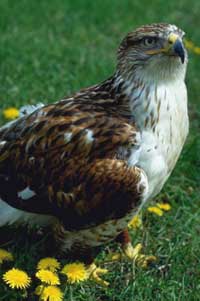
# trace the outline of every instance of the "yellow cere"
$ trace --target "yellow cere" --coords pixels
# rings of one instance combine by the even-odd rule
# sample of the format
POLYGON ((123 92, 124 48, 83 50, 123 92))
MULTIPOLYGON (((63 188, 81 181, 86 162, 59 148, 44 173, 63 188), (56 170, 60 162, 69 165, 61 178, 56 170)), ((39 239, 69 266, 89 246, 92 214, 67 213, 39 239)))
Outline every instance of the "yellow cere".
POLYGON ((47 301, 62 301, 63 299, 63 294, 62 292, 58 287, 54 286, 48 286, 44 288, 40 296, 40 300, 47 301))
POLYGON ((59 285, 60 283, 60 282, 59 278, 57 274, 49 270, 47 270, 41 269, 43 270, 39 270, 36 274, 36 276, 40 281, 49 285, 59 285))
POLYGON ((163 215, 163 211, 159 208, 155 206, 151 206, 153 207, 148 207, 147 210, 152 213, 157 214, 155 215, 162 216, 163 215))
POLYGON ((88 279, 89 276, 85 266, 83 263, 73 263, 69 264, 66 264, 63 268, 61 272, 62 274, 66 275, 69 283, 74 283, 83 281, 87 279, 88 279))
POLYGON ((141 227, 142 225, 142 221, 140 217, 138 216, 140 215, 135 215, 132 220, 128 223, 128 228, 131 229, 137 229, 141 227))
POLYGON ((4 281, 10 288, 15 289, 15 288, 20 289, 25 289, 29 287, 31 282, 31 278, 28 276, 26 272, 15 268, 13 268, 5 273, 4 272, 3 279, 4 281))
POLYGON ((37 265, 37 269, 39 270, 43 269, 45 270, 49 270, 53 272, 55 272, 60 269, 60 265, 59 261, 55 258, 49 257, 45 257, 47 258, 44 258, 39 261, 37 265))
POLYGON ((174 44, 179 37, 177 34, 171 33, 168 38, 169 43, 174 44))
POLYGON ((162 210, 167 211, 171 210, 171 205, 168 203, 159 203, 155 204, 158 205, 156 206, 162 210))
POLYGON ((11 253, 5 250, 0 248, 0 264, 1 264, 5 261, 12 261, 13 259, 13 257, 11 253))
POLYGON ((19 117, 19 110, 17 108, 11 107, 10 108, 6 108, 8 109, 3 110, 3 115, 5 119, 7 119, 11 120, 15 119, 19 117))

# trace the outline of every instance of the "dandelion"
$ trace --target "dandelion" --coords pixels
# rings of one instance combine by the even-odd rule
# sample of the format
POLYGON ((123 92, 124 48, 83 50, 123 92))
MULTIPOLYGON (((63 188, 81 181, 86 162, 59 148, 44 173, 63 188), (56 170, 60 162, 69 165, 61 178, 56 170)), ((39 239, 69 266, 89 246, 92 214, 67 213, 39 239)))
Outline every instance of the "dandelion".
POLYGON ((132 220, 128 223, 128 228, 133 229, 137 229, 141 227, 142 223, 142 221, 140 217, 138 216, 140 215, 135 215, 132 220))
POLYGON ((194 47, 194 43, 188 40, 184 39, 184 43, 186 48, 189 49, 191 49, 191 51, 194 47))
POLYGON ((84 264, 82 263, 73 263, 69 264, 66 264, 63 268, 61 272, 67 276, 69 284, 70 283, 74 283, 83 281, 87 279, 88 279, 88 274, 84 264))
POLYGON ((190 50, 194 53, 198 55, 200 55, 200 47, 196 46, 193 42, 188 40, 184 40, 185 47, 190 50))
POLYGON ((44 288, 40 296, 40 300, 47 301, 62 301, 63 299, 63 294, 62 292, 58 287, 54 286, 48 286, 44 288))
POLYGON ((14 268, 12 268, 12 269, 8 271, 3 275, 3 279, 6 284, 9 285, 10 288, 15 289, 13 288, 21 289, 25 289, 29 287, 30 285, 31 279, 27 274, 25 271, 14 268))
POLYGON ((19 110, 17 108, 11 107, 6 109, 3 111, 3 116, 7 119, 8 119, 12 120, 17 118, 18 116, 19 118, 19 110))
POLYGON ((193 52, 198 55, 200 55, 200 47, 196 47, 196 45, 193 49, 193 52))
POLYGON ((57 259, 49 257, 45 258, 44 258, 39 261, 37 267, 38 270, 44 269, 45 270, 49 270, 53 272, 55 272, 60 268, 60 264, 57 259))
POLYGON ((153 207, 148 207, 147 210, 152 213, 157 214, 155 215, 162 216, 163 215, 163 211, 159 208, 155 206, 151 206, 153 207))
POLYGON ((5 261, 12 261, 13 259, 13 257, 11 253, 3 249, 0 249, 0 264, 1 264, 5 261))
POLYGON ((162 210, 167 211, 171 210, 171 205, 168 203, 159 203, 155 204, 158 205, 156 206, 162 210))
POLYGON ((36 277, 44 283, 50 285, 59 285, 60 283, 60 281, 57 274, 52 272, 53 271, 47 270, 42 269, 40 270, 36 273, 36 277))

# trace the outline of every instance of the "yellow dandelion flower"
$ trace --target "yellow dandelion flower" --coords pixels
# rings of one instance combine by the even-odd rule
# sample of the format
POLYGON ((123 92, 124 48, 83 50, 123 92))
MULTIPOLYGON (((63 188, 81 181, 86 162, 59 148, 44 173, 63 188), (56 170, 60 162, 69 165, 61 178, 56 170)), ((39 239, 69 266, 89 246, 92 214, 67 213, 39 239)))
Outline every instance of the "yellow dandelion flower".
POLYGON ((157 214, 155 215, 162 216, 163 215, 163 211, 159 208, 155 206, 151 206, 153 207, 148 207, 147 210, 152 213, 157 214))
POLYGON ((15 268, 13 268, 5 273, 4 272, 3 278, 4 282, 8 285, 13 289, 15 288, 20 289, 25 289, 29 287, 31 282, 31 278, 28 276, 26 272, 15 268))
POLYGON ((193 52, 198 55, 200 55, 200 47, 196 47, 196 45, 193 49, 193 52))
POLYGON ((194 43, 188 40, 184 39, 184 43, 186 48, 192 50, 194 47, 194 43))
POLYGON ((63 294, 62 292, 58 287, 54 286, 49 286, 45 287, 41 295, 40 296, 40 300, 47 301, 62 301, 63 299, 63 294))
POLYGON ((12 120, 17 118, 18 116, 19 118, 19 110, 17 108, 11 107, 6 109, 3 111, 3 116, 7 119, 8 119, 12 120))
POLYGON ((137 229, 141 227, 142 223, 142 221, 140 217, 138 216, 140 215, 135 215, 132 219, 128 224, 128 228, 137 229))
POLYGON ((0 248, 0 264, 5 261, 12 261, 13 259, 13 257, 11 253, 5 250, 0 248))
POLYGON ((78 262, 76 263, 66 264, 63 268, 61 272, 62 273, 66 275, 68 279, 68 282, 71 283, 80 282, 85 280, 88 279, 88 274, 85 265, 82 263, 78 263, 78 262))
POLYGON ((158 203, 156 204, 158 207, 159 208, 162 210, 167 211, 171 210, 171 205, 168 203, 158 203))
POLYGON ((45 270, 49 270, 53 272, 57 271, 60 267, 60 264, 57 259, 49 257, 45 258, 44 258, 39 261, 37 265, 37 269, 39 270, 43 269, 45 270))
POLYGON ((51 285, 59 285, 60 283, 60 282, 59 278, 57 274, 52 272, 53 271, 47 270, 42 269, 40 270, 36 273, 36 277, 44 283, 51 285))

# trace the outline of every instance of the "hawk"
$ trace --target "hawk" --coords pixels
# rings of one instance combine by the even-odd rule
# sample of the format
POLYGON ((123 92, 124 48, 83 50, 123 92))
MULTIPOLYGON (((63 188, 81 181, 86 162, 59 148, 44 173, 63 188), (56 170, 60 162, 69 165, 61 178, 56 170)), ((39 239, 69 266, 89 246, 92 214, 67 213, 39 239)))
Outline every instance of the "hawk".
POLYGON ((120 241, 127 255, 131 257, 133 252, 127 230, 127 225, 138 209, 147 201, 158 194, 174 168, 185 141, 188 131, 187 92, 184 80, 187 66, 187 53, 183 44, 184 32, 174 25, 160 23, 143 26, 130 33, 122 40, 117 53, 117 67, 113 75, 101 83, 82 90, 72 96, 52 104, 25 108, 23 114, 19 119, 0 128, 0 225, 18 222, 53 224, 55 239, 63 253, 70 251, 77 254, 88 264, 93 263, 92 249, 116 239, 120 241))

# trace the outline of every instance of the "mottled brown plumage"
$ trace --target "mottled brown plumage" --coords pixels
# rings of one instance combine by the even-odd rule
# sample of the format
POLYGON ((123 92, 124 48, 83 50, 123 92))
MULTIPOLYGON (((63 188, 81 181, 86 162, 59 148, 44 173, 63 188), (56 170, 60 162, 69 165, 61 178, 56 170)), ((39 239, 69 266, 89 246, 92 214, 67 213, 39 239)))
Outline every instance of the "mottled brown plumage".
POLYGON ((187 121, 187 107, 185 101, 185 94, 177 93, 174 97, 174 83, 178 77, 184 88, 185 63, 186 54, 182 42, 182 31, 171 25, 165 24, 154 24, 137 29, 123 40, 119 48, 117 70, 114 75, 102 83, 80 91, 71 97, 50 105, 42 106, 23 116, 16 121, 0 129, 0 199, 13 207, 27 212, 53 216, 57 220, 54 231, 57 241, 62 243, 61 248, 63 252, 69 251, 82 252, 120 237, 121 241, 127 244, 129 240, 126 231, 126 226, 128 222, 142 203, 159 192, 174 167, 181 150, 187 134, 187 123, 183 126, 179 121, 180 116, 187 121), (179 107, 179 98, 183 98, 183 105, 179 107), (172 129, 176 123, 176 128, 172 134, 172 129), (165 86, 165 82, 170 82, 169 86, 165 86), (157 69, 154 65, 158 62, 157 69))

